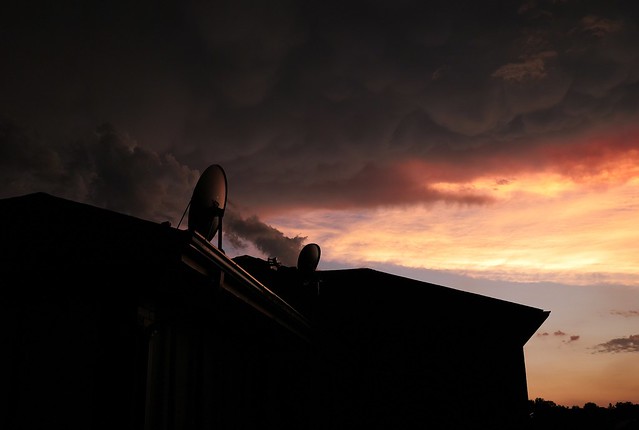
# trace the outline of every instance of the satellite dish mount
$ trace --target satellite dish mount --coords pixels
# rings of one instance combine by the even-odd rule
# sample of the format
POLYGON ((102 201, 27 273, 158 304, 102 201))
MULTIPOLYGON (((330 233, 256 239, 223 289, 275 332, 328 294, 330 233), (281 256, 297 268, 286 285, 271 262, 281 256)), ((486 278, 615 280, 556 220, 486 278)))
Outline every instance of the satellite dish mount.
POLYGON ((192 232, 197 232, 207 239, 206 240, 211 241, 216 234, 218 235, 218 248, 222 251, 222 221, 227 201, 227 181, 226 174, 220 165, 212 164, 203 172, 195 186, 191 199, 187 206, 188 212, 188 230, 192 232))

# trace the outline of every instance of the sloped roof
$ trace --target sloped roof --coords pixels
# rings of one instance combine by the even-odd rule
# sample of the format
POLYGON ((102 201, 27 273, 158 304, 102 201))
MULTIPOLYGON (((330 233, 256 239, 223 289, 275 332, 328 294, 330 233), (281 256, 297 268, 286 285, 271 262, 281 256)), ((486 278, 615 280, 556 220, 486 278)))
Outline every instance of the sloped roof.
POLYGON ((136 265, 141 270, 147 270, 151 267, 162 267, 169 262, 179 260, 180 245, 186 241, 188 233, 165 225, 140 219, 135 217, 58 197, 45 193, 35 193, 0 200, 0 230, 4 243, 2 254, 7 257, 2 261, 11 261, 12 265, 2 265, 1 271, 28 271, 32 266, 42 270, 55 267, 73 268, 78 271, 102 273, 106 260, 112 267, 136 265))
MULTIPOLYGON (((249 256, 241 256, 234 259, 268 287, 312 316, 313 321, 336 332, 361 331, 362 321, 376 338, 383 332, 390 337, 393 326, 400 326, 409 332, 414 329, 414 337, 424 336, 423 327, 430 327, 432 336, 439 330, 477 335, 483 333, 482 338, 491 336, 499 342, 509 342, 522 347, 547 318, 549 311, 461 290, 366 268, 330 270, 317 270, 312 280, 304 280, 294 268, 280 266, 276 271, 267 261, 249 256)), ((362 333, 352 334, 361 337, 362 333)))
POLYGON ((371 269, 350 269, 321 272, 322 279, 320 296, 328 309, 324 311, 331 314, 349 315, 349 309, 361 307, 370 302, 377 311, 389 314, 383 319, 394 318, 398 321, 405 320, 407 324, 421 320, 430 322, 434 325, 463 333, 482 333, 484 337, 493 336, 500 341, 511 340, 522 347, 547 318, 550 312, 536 308, 436 284, 416 280, 371 269), (333 299, 337 294, 342 298, 338 301, 333 299))
POLYGON ((227 292, 301 336, 309 337, 308 322, 294 309, 253 277, 198 233, 173 228, 167 223, 158 223, 44 193, 35 193, 0 200, 0 236, 4 242, 0 252, 0 276, 18 280, 13 284, 6 283, 0 292, 5 297, 22 299, 45 294, 62 294, 75 293, 99 295, 105 294, 116 300, 135 300, 139 298, 170 300, 187 296, 194 300, 209 293, 197 290, 215 289, 217 284, 227 292), (197 277, 199 282, 184 280, 188 272, 197 277))

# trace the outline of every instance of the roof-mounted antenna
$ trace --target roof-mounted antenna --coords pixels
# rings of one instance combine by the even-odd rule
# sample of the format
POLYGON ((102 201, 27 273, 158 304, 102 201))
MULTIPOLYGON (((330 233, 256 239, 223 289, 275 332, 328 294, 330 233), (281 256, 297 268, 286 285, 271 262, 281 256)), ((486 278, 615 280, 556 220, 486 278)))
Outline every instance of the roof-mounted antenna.
POLYGON ((214 164, 208 167, 201 175, 194 188, 192 196, 187 206, 188 214, 188 231, 197 232, 206 238, 206 240, 211 241, 217 232, 218 236, 218 248, 222 251, 222 222, 227 200, 227 180, 226 175, 221 166, 214 164))
MULTIPOLYGON (((309 243, 302 248, 299 254, 297 264, 297 268, 303 278, 305 284, 309 283, 312 277, 315 272, 319 262, 321 254, 321 248, 315 243, 309 243)), ((317 292, 319 295, 319 281, 315 280, 317 284, 317 292)))
POLYGON ((297 268, 302 274, 306 276, 312 274, 316 269, 318 265, 320 259, 321 251, 319 245, 313 243, 309 243, 303 247, 299 254, 297 264, 297 268))

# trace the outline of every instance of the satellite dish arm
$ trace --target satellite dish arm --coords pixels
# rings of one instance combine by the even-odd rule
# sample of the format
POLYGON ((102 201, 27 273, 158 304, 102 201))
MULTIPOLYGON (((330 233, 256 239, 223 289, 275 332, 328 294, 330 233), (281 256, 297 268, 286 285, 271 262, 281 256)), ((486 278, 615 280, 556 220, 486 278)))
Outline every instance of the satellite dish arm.
POLYGON ((222 221, 223 217, 221 216, 219 217, 218 234, 218 249, 223 252, 222 243, 222 221))
POLYGON ((179 228, 179 227, 189 208, 191 203, 191 200, 189 200, 189 201, 178 224, 176 228, 180 229, 179 228))

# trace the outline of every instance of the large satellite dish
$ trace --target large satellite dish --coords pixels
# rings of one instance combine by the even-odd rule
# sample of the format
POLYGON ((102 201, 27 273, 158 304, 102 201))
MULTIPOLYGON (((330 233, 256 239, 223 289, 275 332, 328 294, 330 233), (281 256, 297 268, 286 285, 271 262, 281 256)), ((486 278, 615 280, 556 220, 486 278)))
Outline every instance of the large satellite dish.
POLYGON ((218 241, 218 248, 222 248, 221 244, 222 234, 221 230, 222 222, 227 200, 227 179, 224 171, 221 166, 214 164, 208 167, 201 175, 195 187, 189 204, 188 225, 189 231, 194 231, 199 233, 209 241, 212 239, 219 230, 218 241))
POLYGON ((309 243, 303 247, 299 254, 297 264, 297 269, 304 275, 309 275, 313 273, 316 269, 320 260, 321 252, 319 245, 313 243, 309 243))

